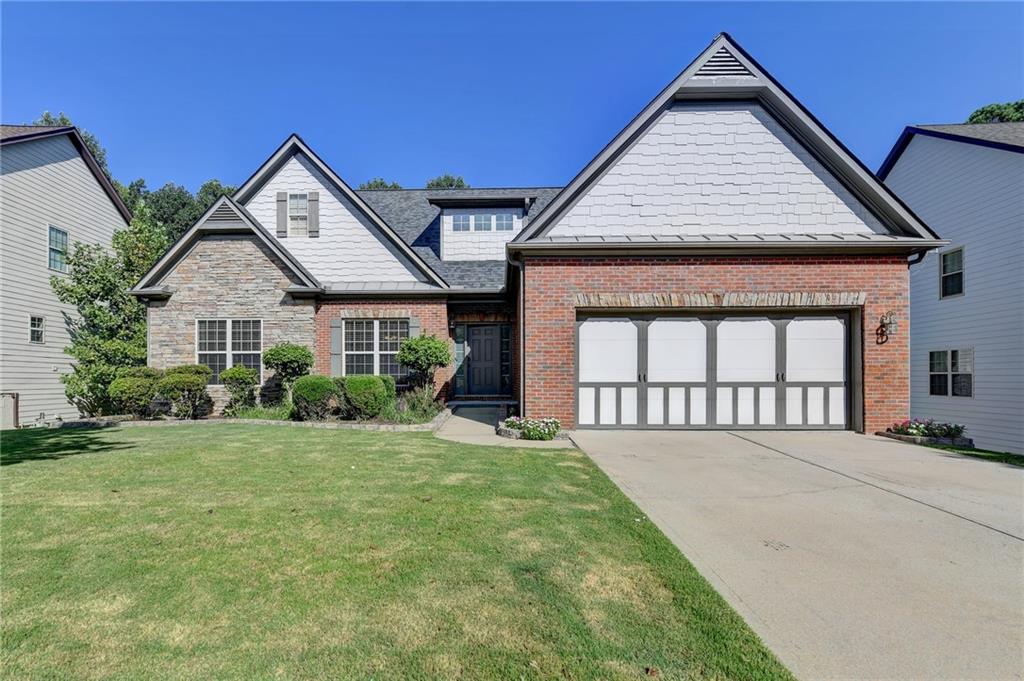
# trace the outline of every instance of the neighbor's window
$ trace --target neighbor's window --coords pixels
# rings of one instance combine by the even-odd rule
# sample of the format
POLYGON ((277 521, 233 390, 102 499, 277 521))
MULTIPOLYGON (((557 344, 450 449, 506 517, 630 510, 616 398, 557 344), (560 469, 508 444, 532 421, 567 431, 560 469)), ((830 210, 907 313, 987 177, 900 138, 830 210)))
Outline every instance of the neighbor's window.
POLYGON ((365 374, 388 375, 394 377, 397 384, 403 384, 407 381, 408 371, 397 362, 397 355, 402 341, 409 337, 409 319, 383 319, 381 320, 345 320, 344 325, 344 375, 356 375, 365 374))
POLYGON ((288 237, 308 236, 308 195, 304 193, 300 194, 288 194, 288 237))
POLYGON ((514 218, 512 214, 508 213, 500 213, 495 216, 495 227, 496 231, 513 231, 514 218))
POLYGON ((470 215, 458 214, 453 216, 453 231, 459 232, 460 231, 470 231, 470 215))
POLYGON ((197 320, 196 338, 197 350, 197 363, 207 366, 214 372, 210 380, 210 384, 221 384, 219 373, 230 366, 239 365, 246 366, 257 371, 258 379, 262 384, 262 334, 261 321, 248 319, 233 320, 220 319, 216 320, 197 320))
POLYGON ((473 223, 474 231, 490 231, 492 223, 492 214, 477 214, 473 216, 473 223))
POLYGON ((960 295, 964 293, 964 282, 963 249, 959 248, 954 250, 940 254, 940 298, 960 295))
POLYGON ((971 397, 973 393, 973 349, 931 351, 929 355, 929 394, 939 396, 971 397))
POLYGON ((38 316, 30 316, 30 342, 35 343, 43 343, 44 341, 45 318, 38 316))
POLYGON ((68 272, 67 258, 68 252, 68 232, 50 225, 48 237, 48 265, 50 269, 65 273, 68 272))

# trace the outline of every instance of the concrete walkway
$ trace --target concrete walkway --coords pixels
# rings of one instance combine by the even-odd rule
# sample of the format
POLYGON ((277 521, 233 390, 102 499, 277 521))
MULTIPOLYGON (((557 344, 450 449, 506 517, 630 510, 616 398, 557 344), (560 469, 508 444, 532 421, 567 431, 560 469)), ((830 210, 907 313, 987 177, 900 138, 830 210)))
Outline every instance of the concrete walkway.
POLYGON ((499 407, 455 407, 451 416, 435 434, 439 438, 462 443, 502 447, 563 449, 574 447, 573 442, 566 440, 542 441, 516 440, 496 435, 496 428, 499 418, 499 407))
POLYGON ((577 431, 573 439, 654 521, 800 679, 974 679, 988 681, 1024 678, 1024 469, 954 455, 887 439, 841 432, 659 432, 577 431))

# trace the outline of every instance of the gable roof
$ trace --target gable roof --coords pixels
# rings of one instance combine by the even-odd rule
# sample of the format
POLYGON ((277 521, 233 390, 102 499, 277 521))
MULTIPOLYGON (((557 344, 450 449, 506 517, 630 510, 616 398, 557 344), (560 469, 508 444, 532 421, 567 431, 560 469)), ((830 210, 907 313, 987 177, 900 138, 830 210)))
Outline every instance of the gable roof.
POLYGON ((600 178, 675 100, 755 100, 769 112, 848 188, 895 235, 911 240, 918 246, 934 245, 939 238, 808 111, 726 33, 721 33, 621 131, 583 169, 531 222, 509 245, 514 249, 523 248, 526 243, 544 236, 561 216, 600 178))
POLYGON ((68 135, 71 142, 103 190, 127 224, 133 219, 131 213, 109 178, 99 165, 86 145, 77 128, 69 126, 5 125, 0 125, 0 146, 4 146, 63 135, 68 135))
POLYGON ((357 190, 358 194, 371 206, 428 265, 442 276, 453 289, 500 290, 506 285, 506 260, 460 261, 440 260, 441 240, 440 216, 443 206, 525 206, 524 221, 541 211, 561 189, 557 187, 537 187, 533 188, 498 188, 437 190, 419 189, 379 190, 357 190))
POLYGON ((130 291, 133 295, 149 298, 167 297, 171 291, 158 287, 159 283, 188 251, 195 242, 209 234, 226 234, 251 233, 294 272, 304 286, 292 288, 292 293, 317 293, 323 288, 318 280, 282 245, 275 239, 250 215, 246 209, 230 197, 222 196, 201 216, 199 220, 176 241, 130 291))
POLYGON ((921 135, 1019 153, 1024 153, 1024 122, 1000 122, 1002 123, 970 124, 921 125, 906 127, 881 165, 877 174, 883 180, 887 177, 915 135, 921 135))
POLYGON ((404 255, 424 274, 439 287, 448 289, 448 283, 417 254, 366 202, 363 198, 343 181, 298 135, 293 133, 285 141, 235 193, 232 198, 238 203, 246 203, 284 163, 294 155, 300 153, 304 154, 325 177, 404 255))

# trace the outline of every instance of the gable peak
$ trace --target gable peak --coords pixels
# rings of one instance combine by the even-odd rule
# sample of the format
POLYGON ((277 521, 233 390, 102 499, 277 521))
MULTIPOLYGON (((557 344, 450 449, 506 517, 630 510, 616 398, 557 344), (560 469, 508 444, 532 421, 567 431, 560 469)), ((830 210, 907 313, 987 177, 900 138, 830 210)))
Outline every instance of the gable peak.
POLYGON ((694 77, 756 77, 724 44, 702 64, 694 74, 694 77))

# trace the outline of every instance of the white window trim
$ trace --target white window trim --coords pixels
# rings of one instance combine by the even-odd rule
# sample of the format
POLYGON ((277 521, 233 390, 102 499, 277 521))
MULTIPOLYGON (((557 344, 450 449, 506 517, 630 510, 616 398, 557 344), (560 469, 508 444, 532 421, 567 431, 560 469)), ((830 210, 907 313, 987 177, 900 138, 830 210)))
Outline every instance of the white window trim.
MULTIPOLYGON (((963 246, 958 246, 939 253, 938 254, 938 271, 939 299, 944 300, 962 297, 966 292, 966 269, 965 250, 963 246), (955 294, 943 295, 943 280, 946 275, 943 270, 943 264, 944 256, 957 252, 960 251, 961 267, 959 273, 961 276, 961 291, 955 294)), ((949 272, 950 276, 957 272, 949 272)))
POLYGON ((974 348, 961 347, 928 351, 928 397, 943 397, 955 399, 973 399, 976 391, 976 377, 975 354, 974 348), (966 351, 971 353, 971 372, 953 371, 951 351, 956 351, 961 354, 966 351), (953 375, 966 375, 971 375, 971 395, 953 395, 953 375), (931 392, 931 375, 946 375, 946 394, 935 394, 931 392), (945 372, 936 372, 931 370, 931 353, 940 352, 945 354, 946 360, 945 364, 946 368, 945 372))
POLYGON ((461 233, 473 231, 473 226, 472 215, 465 213, 452 214, 452 231, 461 233), (456 219, 462 218, 466 218, 466 224, 465 228, 458 228, 456 225, 456 219))
POLYGON ((54 229, 64 233, 66 237, 67 244, 65 252, 65 266, 67 266, 67 259, 70 254, 72 241, 70 231, 64 228, 48 222, 46 231, 47 241, 46 257, 48 270, 59 274, 66 275, 69 273, 69 268, 64 270, 57 269, 50 266, 50 252, 52 248, 50 244, 50 230, 54 229))
POLYGON ((29 314, 29 343, 36 345, 41 345, 46 343, 46 316, 35 315, 29 314), (43 321, 39 329, 41 333, 41 340, 37 341, 32 339, 32 330, 33 332, 32 320, 37 318, 43 321))
MULTIPOLYGON (((199 340, 198 325, 200 321, 226 321, 226 339, 225 352, 226 356, 225 369, 233 367, 232 334, 232 321, 258 321, 260 325, 260 353, 246 352, 238 354, 259 354, 258 387, 263 385, 264 369, 262 361, 264 346, 264 318, 248 317, 227 318, 223 317, 204 317, 194 319, 194 364, 200 364, 199 357, 199 340)), ((201 354, 220 354, 207 352, 201 354)))
POLYGON ((293 238, 308 237, 309 231, 309 192, 288 192, 287 205, 287 236, 293 238), (306 205, 306 210, 304 214, 298 212, 292 213, 291 201, 292 197, 305 197, 306 205), (297 217, 304 216, 306 219, 306 231, 303 233, 292 232, 292 216, 297 217))
MULTIPOLYGON (((361 317, 357 318, 344 319, 342 323, 341 356, 341 376, 347 376, 347 355, 364 355, 371 354, 371 351, 348 351, 346 345, 348 326, 348 322, 373 322, 373 346, 372 350, 373 364, 373 375, 380 375, 380 355, 385 354, 398 354, 389 352, 382 353, 380 349, 380 321, 406 321, 408 330, 411 334, 411 319, 407 317, 396 317, 376 318, 361 317)), ((407 385, 401 383, 397 385, 407 385)))

